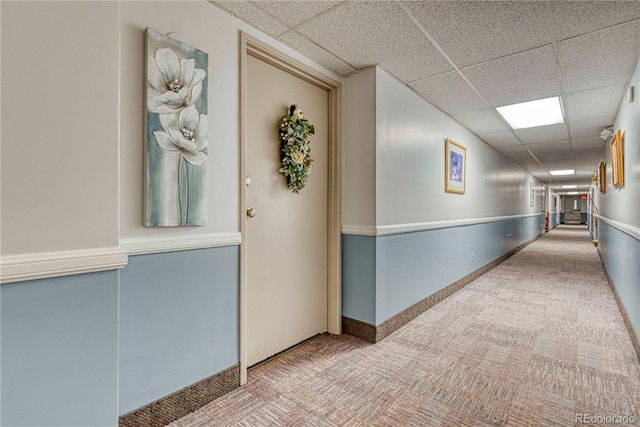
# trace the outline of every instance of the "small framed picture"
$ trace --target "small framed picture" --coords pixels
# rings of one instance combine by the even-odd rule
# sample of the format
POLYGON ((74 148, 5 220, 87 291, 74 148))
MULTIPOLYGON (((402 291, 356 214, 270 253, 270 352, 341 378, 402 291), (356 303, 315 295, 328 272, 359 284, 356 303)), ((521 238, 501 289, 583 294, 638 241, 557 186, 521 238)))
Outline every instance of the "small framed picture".
POLYGON ((599 169, 599 180, 600 192, 602 193, 606 193, 606 162, 600 162, 599 169))
POLYGON ((535 187, 534 183, 530 181, 530 207, 534 207, 535 205, 535 187))
POLYGON ((447 138, 445 141, 445 191, 453 193, 464 194, 465 192, 466 176, 466 148, 463 146, 447 138))

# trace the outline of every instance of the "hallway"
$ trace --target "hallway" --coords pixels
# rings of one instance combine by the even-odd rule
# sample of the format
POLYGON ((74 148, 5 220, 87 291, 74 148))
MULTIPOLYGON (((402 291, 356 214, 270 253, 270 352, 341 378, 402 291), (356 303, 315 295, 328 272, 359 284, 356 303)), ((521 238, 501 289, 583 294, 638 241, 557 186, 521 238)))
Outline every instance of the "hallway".
POLYGON ((584 226, 560 226, 374 346, 347 335, 338 336, 322 335, 249 372, 249 383, 174 423, 171 427, 195 427, 232 425, 251 426, 343 426, 347 425, 406 426, 510 426, 575 425, 582 415, 638 418, 640 414, 640 365, 589 234, 584 226))

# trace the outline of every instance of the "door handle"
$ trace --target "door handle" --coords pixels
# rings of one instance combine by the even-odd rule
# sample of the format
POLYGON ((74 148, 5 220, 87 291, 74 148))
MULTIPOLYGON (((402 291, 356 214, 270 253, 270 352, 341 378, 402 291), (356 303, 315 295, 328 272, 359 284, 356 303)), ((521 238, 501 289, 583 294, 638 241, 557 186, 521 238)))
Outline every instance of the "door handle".
POLYGON ((255 217, 256 214, 256 210, 253 208, 248 208, 246 212, 247 217, 251 218, 255 217))

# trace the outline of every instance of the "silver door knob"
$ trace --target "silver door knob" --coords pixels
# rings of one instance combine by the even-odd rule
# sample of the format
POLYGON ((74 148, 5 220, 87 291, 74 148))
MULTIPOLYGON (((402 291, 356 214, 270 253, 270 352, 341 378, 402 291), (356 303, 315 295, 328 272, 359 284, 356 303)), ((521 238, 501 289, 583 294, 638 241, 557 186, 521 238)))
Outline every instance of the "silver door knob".
POLYGON ((255 217, 256 213, 256 210, 253 208, 248 208, 246 212, 246 215, 251 218, 255 217))

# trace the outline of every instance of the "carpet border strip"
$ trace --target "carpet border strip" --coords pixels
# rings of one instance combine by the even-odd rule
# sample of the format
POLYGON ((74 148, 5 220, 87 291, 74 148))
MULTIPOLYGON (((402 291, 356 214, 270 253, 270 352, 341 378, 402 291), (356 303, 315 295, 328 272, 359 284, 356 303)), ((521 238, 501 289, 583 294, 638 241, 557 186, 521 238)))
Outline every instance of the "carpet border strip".
POLYGON ((615 284, 608 271, 603 261, 598 249, 598 254, 604 270, 609 285, 615 297, 616 302, 620 311, 622 315, 625 326, 629 335, 638 360, 640 361, 640 342, 637 335, 632 323, 631 322, 626 309, 622 302, 621 298, 616 288, 615 284))
POLYGON ((375 343, 379 342, 418 316, 464 287, 476 279, 540 238, 545 234, 541 233, 532 239, 518 246, 500 257, 453 283, 445 287, 423 299, 406 309, 388 319, 380 325, 376 326, 354 319, 342 316, 342 332, 362 339, 371 343, 375 343))
POLYGON ((160 399, 119 417, 119 427, 162 427, 206 405, 219 397, 232 391, 240 386, 240 365, 237 364, 227 369, 195 383, 160 399))

